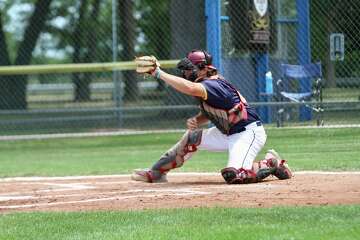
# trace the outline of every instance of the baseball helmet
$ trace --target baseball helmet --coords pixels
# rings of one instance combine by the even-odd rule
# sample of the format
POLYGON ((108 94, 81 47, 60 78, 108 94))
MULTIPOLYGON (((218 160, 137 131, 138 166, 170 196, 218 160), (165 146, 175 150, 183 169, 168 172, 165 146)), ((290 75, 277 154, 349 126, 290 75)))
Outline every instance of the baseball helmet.
POLYGON ((188 53, 187 57, 191 62, 193 64, 196 66, 200 69, 202 69, 206 66, 209 68, 216 69, 212 64, 212 56, 207 52, 203 50, 192 50, 192 51, 188 53))
POLYGON ((184 58, 177 64, 177 68, 181 71, 182 71, 182 77, 183 77, 191 81, 195 81, 197 78, 198 70, 202 69, 206 67, 210 68, 211 69, 216 70, 216 69, 212 64, 212 56, 207 52, 203 50, 193 50, 186 55, 188 56, 184 58), (189 76, 185 76, 184 70, 192 70, 192 72, 189 76))

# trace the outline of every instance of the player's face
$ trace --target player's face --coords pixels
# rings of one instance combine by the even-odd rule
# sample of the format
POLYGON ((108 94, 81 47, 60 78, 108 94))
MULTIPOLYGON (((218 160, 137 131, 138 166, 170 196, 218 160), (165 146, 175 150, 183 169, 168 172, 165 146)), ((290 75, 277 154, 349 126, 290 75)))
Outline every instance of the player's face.
POLYGON ((207 73, 207 68, 204 68, 198 71, 198 76, 199 78, 203 78, 206 77, 207 73))
POLYGON ((192 75, 193 75, 193 70, 183 70, 183 72, 184 78, 190 80, 192 75))

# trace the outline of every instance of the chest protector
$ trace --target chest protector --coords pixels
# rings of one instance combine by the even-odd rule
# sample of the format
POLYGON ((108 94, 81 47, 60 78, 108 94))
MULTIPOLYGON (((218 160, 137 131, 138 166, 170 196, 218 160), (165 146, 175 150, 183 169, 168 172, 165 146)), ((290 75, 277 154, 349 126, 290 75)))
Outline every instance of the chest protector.
POLYGON ((202 114, 206 116, 223 134, 229 135, 230 129, 239 122, 243 120, 248 120, 247 108, 246 110, 247 103, 244 97, 237 91, 236 92, 239 97, 240 102, 233 107, 229 110, 215 108, 211 106, 201 99, 200 100, 200 107, 202 114))

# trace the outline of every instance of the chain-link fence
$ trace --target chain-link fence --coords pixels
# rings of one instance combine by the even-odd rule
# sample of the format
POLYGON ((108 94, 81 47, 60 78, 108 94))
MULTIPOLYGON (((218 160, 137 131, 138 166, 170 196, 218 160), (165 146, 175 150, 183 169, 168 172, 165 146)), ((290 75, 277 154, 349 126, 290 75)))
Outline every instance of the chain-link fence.
MULTIPOLYGON (((250 102, 254 104, 270 124, 275 124, 280 105, 284 111, 282 119, 290 124, 314 125, 315 114, 311 110, 309 119, 299 119, 304 104, 292 105, 286 102, 279 105, 276 82, 281 76, 281 63, 321 62, 323 75, 322 90, 322 117, 325 124, 359 123, 360 53, 358 32, 360 25, 358 14, 360 7, 356 0, 314 0, 310 1, 288 0, 251 1, 224 0, 218 1, 221 5, 221 59, 223 75, 237 86, 250 102), (266 93, 260 88, 265 76, 258 76, 262 58, 265 62, 273 74, 273 93, 266 93), (254 2, 268 3, 267 13, 262 16, 261 9, 254 15, 254 2), (268 35, 261 36, 253 26, 268 30, 268 35), (259 42, 254 44, 250 40, 257 35, 259 42)), ((9 0, 0 2, 0 66, 57 64, 70 63, 96 63, 130 61, 139 55, 154 55, 161 60, 182 58, 190 49, 205 49, 209 38, 206 11, 209 0, 87 0, 70 1, 49 0, 9 0)), ((46 74, 0 75, 0 135, 28 133, 98 131, 121 129, 161 129, 184 128, 185 119, 198 111, 195 101, 190 97, 177 93, 162 82, 146 77, 137 76, 133 70, 122 71, 76 72, 70 73, 62 72, 61 68, 46 74)), ((175 69, 167 69, 174 74, 175 69)))
MULTIPOLYGON (((303 121, 307 120, 315 120, 320 113, 323 124, 360 124, 360 103, 360 77, 358 69, 360 61, 358 57, 359 45, 358 31, 360 27, 356 12, 360 10, 360 5, 357 1, 347 0, 343 1, 337 0, 328 1, 322 0, 301 1, 297 0, 253 1, 243 1, 229 0, 223 2, 223 15, 228 16, 228 20, 223 22, 223 59, 224 71, 229 70, 228 78, 237 79, 238 85, 250 101, 263 102, 268 105, 261 111, 268 110, 263 115, 270 122, 276 122, 278 118, 293 124, 314 124, 314 121, 303 121), (321 99, 321 111, 317 112, 301 103, 302 99, 296 105, 294 100, 285 101, 285 107, 276 104, 285 100, 279 93, 282 87, 279 80, 283 78, 281 64, 302 64, 306 63, 320 63, 322 68, 321 99), (265 92, 266 86, 261 89, 263 78, 259 80, 257 74, 259 74, 258 65, 264 63, 260 61, 265 61, 273 77, 273 92, 269 94, 265 92), (256 34, 264 34, 266 40, 266 29, 268 34, 267 44, 263 44, 264 39, 256 40, 256 34), (261 16, 261 5, 268 1, 268 12, 261 16), (236 65, 236 71, 234 71, 232 65, 236 65), (300 117, 304 112, 307 116, 300 117)), ((292 92, 298 92, 315 91, 309 78, 298 82, 292 80, 292 92)), ((315 96, 311 97, 305 101, 316 101, 315 96)))

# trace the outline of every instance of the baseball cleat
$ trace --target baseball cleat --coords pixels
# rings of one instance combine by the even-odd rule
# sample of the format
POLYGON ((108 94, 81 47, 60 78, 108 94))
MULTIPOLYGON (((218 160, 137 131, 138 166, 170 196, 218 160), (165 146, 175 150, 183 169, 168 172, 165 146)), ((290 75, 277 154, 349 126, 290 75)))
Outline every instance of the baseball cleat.
POLYGON ((279 179, 283 180, 284 179, 288 179, 292 177, 293 175, 291 170, 287 163, 287 161, 282 159, 278 153, 273 149, 269 149, 271 150, 268 150, 265 156, 265 158, 269 163, 269 167, 274 167, 275 169, 274 173, 271 173, 279 179))
POLYGON ((147 169, 135 169, 132 174, 131 177, 132 180, 145 182, 152 183, 162 183, 167 182, 167 179, 165 174, 160 174, 162 175, 158 178, 155 178, 153 173, 151 170, 147 169))

